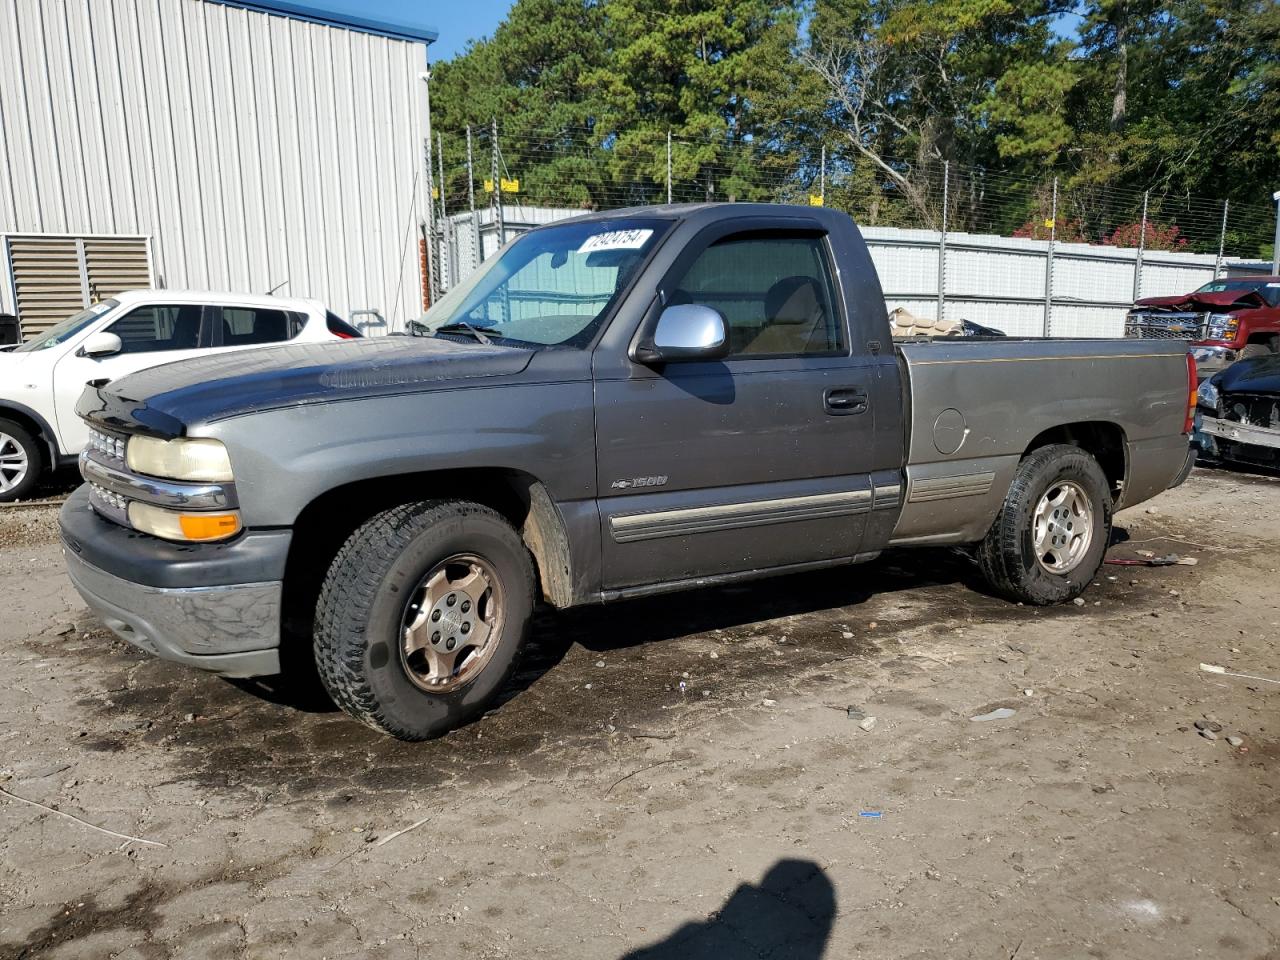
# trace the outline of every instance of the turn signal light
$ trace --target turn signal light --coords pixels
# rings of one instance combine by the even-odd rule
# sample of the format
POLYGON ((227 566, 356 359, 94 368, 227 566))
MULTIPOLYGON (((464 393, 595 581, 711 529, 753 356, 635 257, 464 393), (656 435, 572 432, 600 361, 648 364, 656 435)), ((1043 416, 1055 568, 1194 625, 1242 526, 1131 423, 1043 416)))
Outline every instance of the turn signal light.
POLYGON ((180 514, 179 519, 182 532, 188 540, 201 541, 222 539, 233 535, 240 530, 240 519, 237 513, 227 513, 225 514, 180 514))

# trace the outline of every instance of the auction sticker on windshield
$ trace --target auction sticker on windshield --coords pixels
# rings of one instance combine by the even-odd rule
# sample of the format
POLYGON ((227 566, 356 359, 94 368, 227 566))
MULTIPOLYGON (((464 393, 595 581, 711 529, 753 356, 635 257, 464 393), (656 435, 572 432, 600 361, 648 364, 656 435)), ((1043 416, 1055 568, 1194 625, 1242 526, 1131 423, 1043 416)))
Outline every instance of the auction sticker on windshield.
POLYGON ((578 253, 588 253, 611 250, 641 249, 653 233, 653 229, 631 229, 604 232, 588 238, 578 249, 578 253))

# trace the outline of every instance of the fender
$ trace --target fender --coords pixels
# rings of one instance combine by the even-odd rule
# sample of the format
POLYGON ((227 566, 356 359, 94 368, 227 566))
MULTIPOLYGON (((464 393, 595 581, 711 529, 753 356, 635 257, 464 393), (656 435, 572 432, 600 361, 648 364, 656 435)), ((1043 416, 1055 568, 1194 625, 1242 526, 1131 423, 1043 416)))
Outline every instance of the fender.
POLYGON ((38 428, 41 437, 48 449, 51 467, 59 467, 68 465, 75 462, 77 455, 73 454, 62 455, 58 447, 56 433, 46 419, 30 407, 9 399, 1 399, 0 404, 0 415, 7 410, 17 413, 33 422, 38 428))

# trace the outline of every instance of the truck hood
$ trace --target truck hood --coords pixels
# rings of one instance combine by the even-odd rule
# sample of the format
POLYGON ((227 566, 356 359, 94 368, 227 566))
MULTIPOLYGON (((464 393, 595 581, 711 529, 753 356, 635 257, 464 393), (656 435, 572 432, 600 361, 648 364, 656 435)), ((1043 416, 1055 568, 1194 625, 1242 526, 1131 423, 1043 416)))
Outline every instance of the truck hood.
POLYGON ((1268 305, 1263 297, 1255 291, 1223 291, 1219 292, 1193 293, 1185 295, 1143 298, 1135 301, 1135 307, 1148 307, 1172 311, 1221 311, 1225 308, 1253 308, 1264 307, 1268 305))
POLYGON ((280 407, 445 389, 468 381, 516 375, 527 367, 534 352, 528 348, 462 343, 443 338, 395 337, 285 346, 211 355, 153 367, 107 384, 89 384, 80 398, 76 413, 109 427, 136 429, 164 436, 180 436, 192 425, 280 407))
POLYGON ((1280 354, 1270 354, 1236 362, 1214 376, 1212 381, 1222 393, 1272 394, 1280 396, 1280 354))

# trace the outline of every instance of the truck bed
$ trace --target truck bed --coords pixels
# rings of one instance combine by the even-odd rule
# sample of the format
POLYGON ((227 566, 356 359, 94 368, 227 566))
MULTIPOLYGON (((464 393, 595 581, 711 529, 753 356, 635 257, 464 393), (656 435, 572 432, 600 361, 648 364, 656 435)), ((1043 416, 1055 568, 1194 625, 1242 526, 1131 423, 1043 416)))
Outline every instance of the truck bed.
POLYGON ((995 518, 1024 452, 1042 441, 1041 435, 1052 429, 1069 443, 1071 431, 1098 433, 1109 440, 1110 460, 1104 463, 1118 508, 1142 502, 1167 488, 1185 464, 1188 448, 1182 429, 1187 412, 1186 345, 1178 341, 999 339, 944 339, 895 343, 908 404, 904 503, 891 539, 892 544, 965 543, 981 539, 995 518), (954 501, 956 510, 941 508, 954 501))

